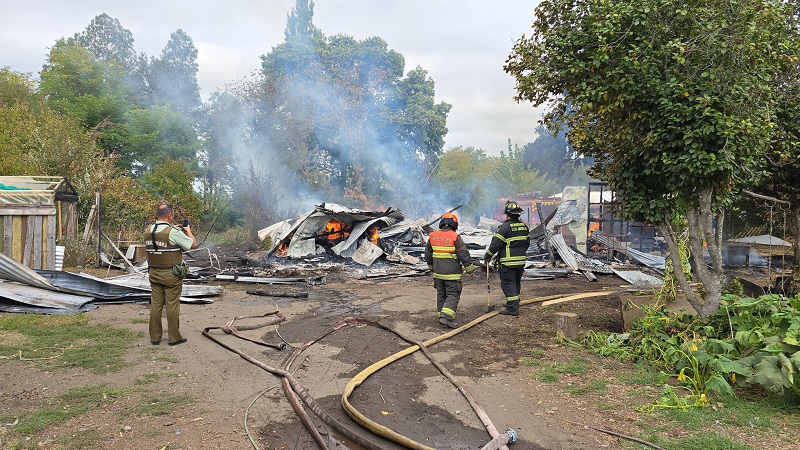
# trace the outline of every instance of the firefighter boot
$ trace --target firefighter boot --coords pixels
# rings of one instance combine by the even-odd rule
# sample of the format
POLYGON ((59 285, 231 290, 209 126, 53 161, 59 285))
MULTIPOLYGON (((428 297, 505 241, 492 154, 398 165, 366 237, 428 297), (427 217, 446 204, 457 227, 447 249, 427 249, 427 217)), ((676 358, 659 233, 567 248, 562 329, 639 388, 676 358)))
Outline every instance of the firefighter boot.
POLYGON ((519 316, 519 308, 520 300, 511 301, 506 303, 503 309, 498 313, 504 315, 519 316))
POLYGON ((439 316, 439 323, 443 325, 452 329, 454 329, 458 328, 458 324, 456 323, 454 319, 444 314, 443 314, 439 316))

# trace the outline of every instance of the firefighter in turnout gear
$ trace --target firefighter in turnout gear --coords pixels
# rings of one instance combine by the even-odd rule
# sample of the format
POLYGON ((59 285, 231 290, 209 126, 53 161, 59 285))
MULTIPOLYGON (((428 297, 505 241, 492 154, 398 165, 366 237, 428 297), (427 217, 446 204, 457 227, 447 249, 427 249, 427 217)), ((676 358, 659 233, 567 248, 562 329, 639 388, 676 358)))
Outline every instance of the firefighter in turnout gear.
POLYGON ((500 225, 493 236, 484 258, 487 265, 492 258, 497 258, 502 290, 506 299, 506 304, 499 314, 518 316, 519 312, 521 281, 526 259, 526 252, 530 242, 529 237, 529 230, 526 224, 519 219, 523 211, 519 204, 513 201, 507 201, 504 210, 507 220, 500 225))
POLYGON ((462 290, 462 273, 471 274, 477 268, 471 263, 470 255, 465 243, 457 232, 458 222, 457 217, 451 213, 445 213, 439 223, 440 229, 429 234, 424 257, 432 272, 437 293, 437 311, 439 323, 450 328, 458 328, 455 317, 462 290))
POLYGON ((196 248, 198 244, 186 220, 184 228, 174 225, 174 211, 172 205, 164 203, 159 206, 156 213, 156 221, 145 234, 146 250, 147 250, 149 279, 151 286, 149 333, 152 345, 159 345, 163 333, 162 322, 162 310, 166 308, 168 339, 168 345, 177 345, 188 341, 180 334, 179 327, 180 297, 182 292, 183 278, 188 271, 188 267, 183 263, 182 251, 196 248))

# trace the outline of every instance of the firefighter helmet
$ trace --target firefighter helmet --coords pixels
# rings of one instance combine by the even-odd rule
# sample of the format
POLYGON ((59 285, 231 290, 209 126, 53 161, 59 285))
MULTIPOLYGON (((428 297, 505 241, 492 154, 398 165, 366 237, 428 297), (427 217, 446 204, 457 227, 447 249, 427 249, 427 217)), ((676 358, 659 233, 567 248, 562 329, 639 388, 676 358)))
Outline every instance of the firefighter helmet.
POLYGON ((458 227, 458 219, 454 214, 450 213, 445 213, 439 223, 439 227, 440 229, 446 226, 450 228, 455 231, 458 227))
POLYGON ((523 210, 522 209, 518 203, 512 200, 508 200, 505 205, 504 212, 506 214, 514 215, 518 216, 522 214, 523 210))

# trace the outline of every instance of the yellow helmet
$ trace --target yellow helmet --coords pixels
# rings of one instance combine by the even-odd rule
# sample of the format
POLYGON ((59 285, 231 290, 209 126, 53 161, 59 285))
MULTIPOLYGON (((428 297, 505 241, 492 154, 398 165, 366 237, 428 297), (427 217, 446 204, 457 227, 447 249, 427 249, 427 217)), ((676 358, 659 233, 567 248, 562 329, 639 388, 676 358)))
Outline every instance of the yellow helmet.
POLYGON ((523 210, 522 209, 518 203, 512 200, 508 200, 505 205, 504 212, 505 214, 509 214, 518 216, 522 214, 523 210))

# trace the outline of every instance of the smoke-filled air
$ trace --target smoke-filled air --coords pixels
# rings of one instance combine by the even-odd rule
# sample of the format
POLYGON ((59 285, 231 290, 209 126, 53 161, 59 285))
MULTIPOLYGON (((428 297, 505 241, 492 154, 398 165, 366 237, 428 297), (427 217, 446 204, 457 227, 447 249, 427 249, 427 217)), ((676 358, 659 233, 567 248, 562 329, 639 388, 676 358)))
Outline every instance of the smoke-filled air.
MULTIPOLYGON (((25 153, 25 145, 7 146, 0 156, 0 172, 15 176, 23 166, 37 174, 67 175, 83 198, 79 214, 86 216, 95 191, 103 192, 106 209, 126 212, 108 217, 106 225, 123 233, 136 233, 152 215, 153 205, 162 200, 174 203, 180 216, 189 217, 206 229, 244 228, 251 237, 261 227, 308 212, 320 203, 334 203, 365 210, 401 209, 408 217, 431 217, 463 204, 459 212, 469 222, 498 213, 501 199, 523 194, 553 195, 569 183, 586 183, 588 163, 573 151, 562 133, 555 137, 532 122, 530 143, 511 143, 496 156, 489 156, 486 149, 470 147, 444 148, 450 104, 436 99, 436 84, 424 67, 407 68, 404 56, 378 35, 361 40, 342 34, 328 36, 313 24, 314 2, 298 0, 287 17, 283 41, 263 51, 258 69, 248 77, 230 81, 203 102, 197 82, 197 51, 190 35, 178 28, 157 57, 135 52, 134 35, 118 20, 102 12, 83 30, 54 43, 46 57, 38 83, 28 75, 3 68, 4 104, 15 104, 33 121, 57 131, 50 133, 60 146, 39 146, 38 154, 25 153)), ((33 131, 27 139, 35 147, 33 131)))

